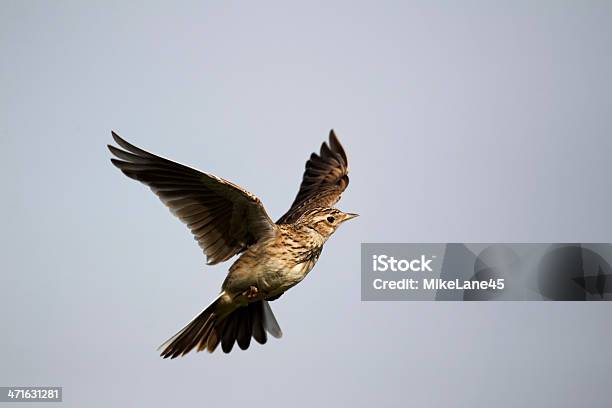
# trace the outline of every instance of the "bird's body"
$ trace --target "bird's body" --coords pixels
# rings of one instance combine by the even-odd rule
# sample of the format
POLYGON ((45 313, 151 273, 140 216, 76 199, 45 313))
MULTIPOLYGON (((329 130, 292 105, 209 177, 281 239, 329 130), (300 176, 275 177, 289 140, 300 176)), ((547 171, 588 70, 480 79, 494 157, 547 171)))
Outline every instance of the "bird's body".
POLYGON ((341 223, 356 216, 331 207, 336 202, 348 184, 348 162, 343 149, 332 131, 330 135, 330 147, 323 143, 320 155, 313 154, 307 164, 300 190, 290 210, 274 224, 268 217, 259 199, 236 185, 222 179, 156 156, 128 143, 113 133, 114 139, 125 151, 109 145, 111 152, 121 160, 113 159, 113 163, 127 175, 148 185, 160 198, 191 230, 211 264, 224 261, 239 253, 239 257, 231 266, 218 297, 186 326, 163 345, 162 356, 173 358, 185 354, 193 349, 213 351, 220 343, 225 353, 230 351, 236 341, 242 349, 248 348, 251 337, 263 344, 267 341, 266 331, 278 338, 282 333, 268 304, 304 279, 318 261, 324 244, 341 223))
POLYGON ((318 260, 324 244, 332 231, 316 223, 326 223, 325 218, 330 217, 340 220, 345 220, 353 218, 354 214, 346 214, 334 209, 322 209, 309 212, 294 223, 277 225, 277 234, 270 238, 259 242, 247 249, 229 269, 229 273, 221 288, 227 293, 234 294, 241 294, 252 286, 256 287, 259 293, 256 299, 263 300, 277 297, 300 282, 312 269, 318 260))
POLYGON ((253 286, 257 287, 259 292, 257 299, 262 300, 278 296, 301 281, 314 266, 322 250, 324 240, 322 236, 312 229, 302 226, 288 224, 279 226, 277 235, 273 237, 255 244, 247 249, 229 269, 229 273, 222 286, 223 290, 227 293, 239 295, 253 286))

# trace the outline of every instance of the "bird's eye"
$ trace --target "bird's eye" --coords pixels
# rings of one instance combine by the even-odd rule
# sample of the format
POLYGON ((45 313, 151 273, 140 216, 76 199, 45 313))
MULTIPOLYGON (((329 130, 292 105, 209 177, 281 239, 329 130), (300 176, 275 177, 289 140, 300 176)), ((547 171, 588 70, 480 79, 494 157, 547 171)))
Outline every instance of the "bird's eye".
POLYGON ((329 216, 328 218, 327 216, 327 221, 332 224, 334 223, 335 219, 333 216, 329 216))

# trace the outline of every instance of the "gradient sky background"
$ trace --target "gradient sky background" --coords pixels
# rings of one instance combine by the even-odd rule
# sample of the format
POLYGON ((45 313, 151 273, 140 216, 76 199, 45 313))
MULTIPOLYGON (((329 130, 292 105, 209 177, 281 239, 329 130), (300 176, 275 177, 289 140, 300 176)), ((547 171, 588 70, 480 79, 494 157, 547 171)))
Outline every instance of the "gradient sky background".
POLYGON ((93 5, 76 1, 2 1, 0 5, 0 119, 2 214, 0 293, 0 385, 63 385, 66 407, 150 406, 334 406, 605 407, 612 398, 611 303, 508 303, 360 302, 360 242, 611 242, 612 62, 612 3, 607 1, 429 2, 311 2, 290 5, 285 2, 106 2, 93 5), (338 207, 363 216, 343 226, 329 241, 317 266, 303 283, 272 304, 285 336, 245 352, 197 354, 173 361, 160 360, 155 349, 215 297, 229 263, 209 268, 189 232, 145 187, 126 178, 109 164, 110 129, 146 149, 234 181, 260 197, 274 220, 288 208, 297 190, 305 161, 334 127, 350 155, 351 184, 338 207))

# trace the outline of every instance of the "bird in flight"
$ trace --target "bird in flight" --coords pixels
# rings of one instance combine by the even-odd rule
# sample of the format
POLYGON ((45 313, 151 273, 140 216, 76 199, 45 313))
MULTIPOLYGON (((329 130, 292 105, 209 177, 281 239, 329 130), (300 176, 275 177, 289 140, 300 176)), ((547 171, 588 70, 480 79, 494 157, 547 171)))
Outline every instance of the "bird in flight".
POLYGON ((229 353, 236 342, 242 350, 248 349, 252 337, 261 344, 267 343, 267 333, 279 339, 282 333, 268 302, 278 299, 283 293, 300 282, 311 271, 318 259, 324 244, 342 223, 357 216, 334 208, 349 183, 347 155, 332 129, 327 143, 322 143, 319 154, 312 153, 306 165, 299 191, 289 210, 275 224, 269 217, 260 199, 237 185, 218 177, 152 154, 129 143, 112 131, 112 136, 119 148, 108 144, 109 151, 116 157, 110 161, 127 176, 148 186, 179 219, 188 226, 211 265, 226 261, 235 255, 242 254, 231 266, 217 298, 181 330, 159 347, 163 358, 183 356, 192 350, 213 352, 220 343, 224 353, 229 353))

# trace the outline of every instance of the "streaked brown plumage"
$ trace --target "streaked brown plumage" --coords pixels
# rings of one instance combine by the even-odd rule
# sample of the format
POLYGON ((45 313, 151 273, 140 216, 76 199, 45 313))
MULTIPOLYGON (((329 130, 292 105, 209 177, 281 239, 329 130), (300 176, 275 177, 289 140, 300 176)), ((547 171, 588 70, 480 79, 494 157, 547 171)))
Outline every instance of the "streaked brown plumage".
POLYGON ((313 153, 307 163, 299 191, 290 209, 275 224, 268 216, 260 200, 249 192, 230 182, 149 153, 127 142, 112 131, 113 139, 122 149, 109 145, 110 152, 117 157, 110 160, 126 175, 147 185, 192 232, 207 258, 209 265, 225 261, 237 254, 242 254, 231 266, 218 297, 186 326, 161 346, 164 359, 184 355, 193 349, 214 351, 220 343, 224 352, 230 352, 236 341, 241 349, 249 348, 251 337, 263 345, 267 340, 266 332, 278 338, 282 333, 268 303, 302 280, 314 266, 325 242, 342 222, 357 216, 332 208, 348 185, 348 159, 333 130, 329 134, 329 145, 323 142, 319 154, 313 153))

